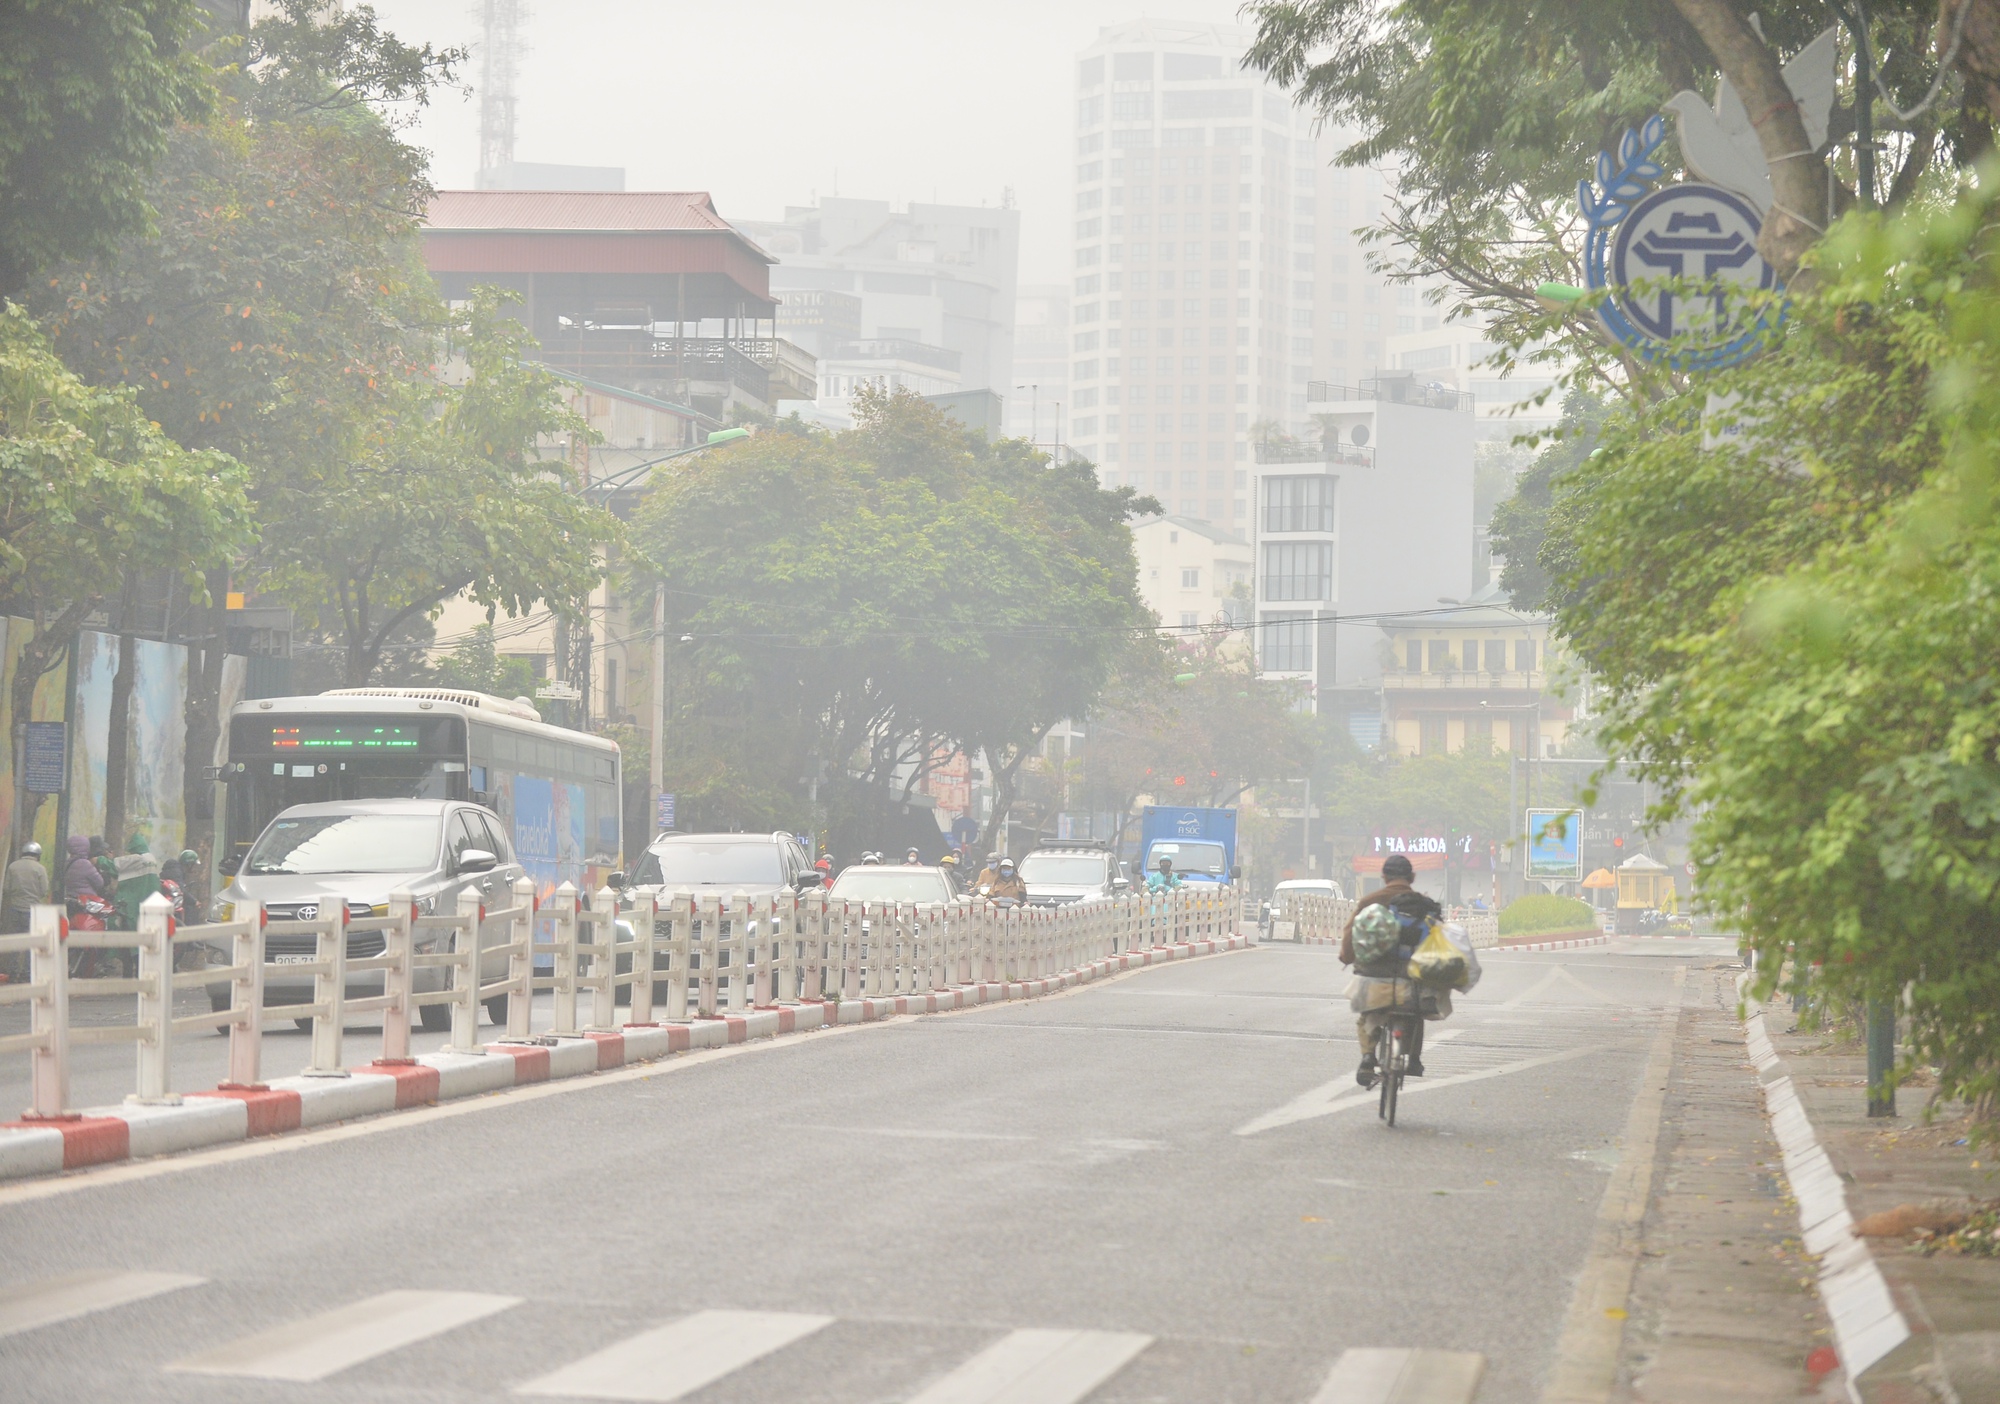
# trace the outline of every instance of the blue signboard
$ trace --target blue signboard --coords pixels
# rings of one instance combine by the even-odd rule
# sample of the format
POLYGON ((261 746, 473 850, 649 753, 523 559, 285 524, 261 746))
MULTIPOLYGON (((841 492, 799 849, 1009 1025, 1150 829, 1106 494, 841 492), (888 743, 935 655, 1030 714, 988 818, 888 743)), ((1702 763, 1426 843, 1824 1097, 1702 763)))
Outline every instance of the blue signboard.
POLYGON ((56 794, 63 790, 66 747, 65 742, 65 724, 61 722, 28 722, 26 726, 26 745, 24 771, 25 788, 29 793, 56 794))
POLYGON ((1581 855, 1582 811, 1577 809, 1531 808, 1526 811, 1527 825, 1526 866, 1525 876, 1530 879, 1564 880, 1575 881, 1582 878, 1581 855))
POLYGON ((674 830, 676 819, 676 794, 671 792, 660 792, 657 796, 657 828, 661 831, 674 830))

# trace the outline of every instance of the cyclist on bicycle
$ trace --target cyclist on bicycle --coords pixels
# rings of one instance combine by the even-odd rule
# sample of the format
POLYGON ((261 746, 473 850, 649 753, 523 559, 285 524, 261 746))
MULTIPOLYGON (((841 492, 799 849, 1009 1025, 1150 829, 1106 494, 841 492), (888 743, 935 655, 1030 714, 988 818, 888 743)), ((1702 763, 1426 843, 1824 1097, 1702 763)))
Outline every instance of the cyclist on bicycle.
MULTIPOLYGON (((1354 909, 1356 914, 1373 905, 1387 905, 1400 914, 1427 922, 1442 918, 1442 908, 1436 901, 1414 888, 1414 868, 1406 855, 1392 854, 1385 860, 1381 872, 1383 886, 1361 898, 1354 909)), ((1363 1055, 1356 1072, 1356 1082, 1364 1088, 1373 1087, 1377 1069, 1373 1050, 1376 1031, 1388 1012, 1372 1010, 1358 1016, 1357 1031, 1363 1055)), ((1419 1077, 1425 1075, 1420 1056, 1423 1038, 1423 1020, 1413 1020, 1414 1031, 1405 1075, 1419 1077)), ((1339 954, 1343 965, 1354 965, 1352 915, 1344 931, 1339 954)))

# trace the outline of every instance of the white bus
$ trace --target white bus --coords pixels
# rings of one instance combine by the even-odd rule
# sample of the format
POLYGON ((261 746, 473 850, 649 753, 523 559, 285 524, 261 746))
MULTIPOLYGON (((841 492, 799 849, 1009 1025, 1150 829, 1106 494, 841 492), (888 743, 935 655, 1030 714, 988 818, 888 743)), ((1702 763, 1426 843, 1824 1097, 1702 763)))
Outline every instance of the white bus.
POLYGON ((620 750, 614 741, 545 724, 528 703, 452 689, 363 688, 330 691, 316 696, 254 699, 231 708, 227 759, 219 779, 227 785, 218 855, 239 861, 272 818, 289 806, 310 802, 378 798, 453 799, 482 804, 501 815, 518 858, 544 897, 566 880, 588 894, 622 864, 620 750))

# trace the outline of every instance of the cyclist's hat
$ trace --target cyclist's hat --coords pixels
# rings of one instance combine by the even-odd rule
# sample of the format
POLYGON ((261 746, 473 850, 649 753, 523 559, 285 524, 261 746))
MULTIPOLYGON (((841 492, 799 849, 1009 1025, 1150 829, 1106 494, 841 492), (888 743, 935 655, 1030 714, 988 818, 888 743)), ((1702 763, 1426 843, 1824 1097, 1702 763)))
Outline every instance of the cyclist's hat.
POLYGON ((1384 861, 1381 871, 1381 875, 1384 881, 1397 881, 1410 882, 1414 880, 1414 869, 1408 857, 1402 854, 1392 854, 1384 861))

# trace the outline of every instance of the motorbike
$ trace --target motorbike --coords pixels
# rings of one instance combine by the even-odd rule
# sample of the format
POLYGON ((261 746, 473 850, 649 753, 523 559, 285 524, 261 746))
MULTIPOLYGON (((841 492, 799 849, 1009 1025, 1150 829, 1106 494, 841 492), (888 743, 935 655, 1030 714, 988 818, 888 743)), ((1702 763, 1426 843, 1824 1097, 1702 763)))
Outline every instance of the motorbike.
MULTIPOLYGON (((116 906, 101 897, 90 895, 84 897, 68 899, 67 906, 69 927, 72 932, 84 931, 97 932, 110 930, 109 922, 117 915, 116 906)), ((69 952, 69 974, 75 978, 96 978, 101 973, 99 969, 100 957, 104 955, 112 968, 111 977, 115 978, 123 973, 123 963, 116 955, 93 949, 80 949, 69 952)))

